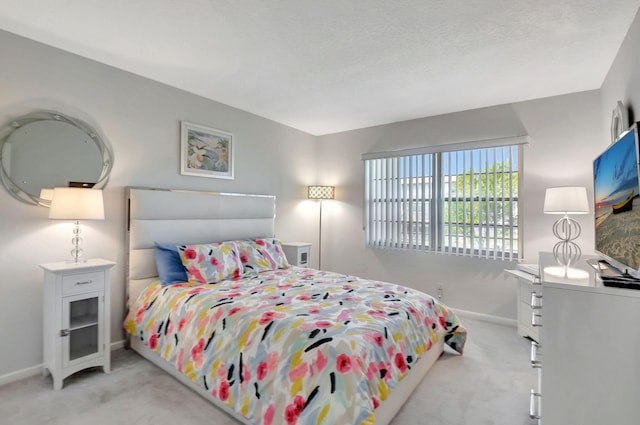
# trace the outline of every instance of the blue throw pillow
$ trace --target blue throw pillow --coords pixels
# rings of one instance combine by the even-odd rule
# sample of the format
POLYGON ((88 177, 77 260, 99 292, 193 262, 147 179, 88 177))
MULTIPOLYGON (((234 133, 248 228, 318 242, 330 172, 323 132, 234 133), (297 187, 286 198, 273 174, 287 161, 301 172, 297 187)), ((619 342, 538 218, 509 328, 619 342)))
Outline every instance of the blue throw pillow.
POLYGON ((171 284, 188 282, 187 274, 182 262, 176 245, 155 243, 155 258, 158 274, 163 286, 171 285, 171 284))

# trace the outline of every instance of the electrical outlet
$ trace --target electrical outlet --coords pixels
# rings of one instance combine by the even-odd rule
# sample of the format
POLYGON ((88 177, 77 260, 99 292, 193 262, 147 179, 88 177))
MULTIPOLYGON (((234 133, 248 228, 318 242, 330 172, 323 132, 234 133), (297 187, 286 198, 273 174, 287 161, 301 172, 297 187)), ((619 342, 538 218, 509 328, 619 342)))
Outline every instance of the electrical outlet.
POLYGON ((437 296, 438 300, 442 300, 443 296, 443 287, 440 285, 438 285, 437 288, 437 296))

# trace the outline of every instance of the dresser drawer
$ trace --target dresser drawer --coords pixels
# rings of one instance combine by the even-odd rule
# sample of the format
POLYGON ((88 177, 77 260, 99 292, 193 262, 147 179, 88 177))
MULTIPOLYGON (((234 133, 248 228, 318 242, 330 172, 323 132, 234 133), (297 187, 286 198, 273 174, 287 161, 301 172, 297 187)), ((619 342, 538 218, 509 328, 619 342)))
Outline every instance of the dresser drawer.
POLYGON ((535 341, 531 341, 531 357, 530 355, 531 362, 531 366, 534 368, 541 368, 542 366, 541 353, 540 344, 538 343, 534 340, 535 341))
POLYGON ((530 305, 532 309, 537 310, 541 309, 542 307, 542 298, 541 291, 535 291, 535 290, 531 292, 531 298, 530 305))
POLYGON ((531 283, 521 281, 520 279, 519 284, 519 299, 523 301, 529 301, 531 298, 531 294, 533 290, 533 287, 531 283))
MULTIPOLYGON (((539 327, 534 327, 532 324, 532 316, 534 312, 529 303, 520 301, 518 305, 519 305, 518 312, 518 329, 519 333, 523 336, 527 336, 536 341, 539 341, 539 327)), ((536 310, 535 313, 540 313, 540 310, 536 310)))
POLYGON ((76 274, 71 274, 63 276, 62 281, 62 295, 64 296, 90 292, 100 291, 104 289, 104 273, 100 271, 96 272, 92 272, 76 274))
POLYGON ((528 302, 532 308, 542 308, 542 287, 538 285, 533 285, 526 282, 520 281, 519 286, 519 292, 518 296, 519 300, 524 302, 528 302))
POLYGON ((529 415, 531 419, 541 419, 541 394, 532 389, 530 393, 530 404, 529 415))

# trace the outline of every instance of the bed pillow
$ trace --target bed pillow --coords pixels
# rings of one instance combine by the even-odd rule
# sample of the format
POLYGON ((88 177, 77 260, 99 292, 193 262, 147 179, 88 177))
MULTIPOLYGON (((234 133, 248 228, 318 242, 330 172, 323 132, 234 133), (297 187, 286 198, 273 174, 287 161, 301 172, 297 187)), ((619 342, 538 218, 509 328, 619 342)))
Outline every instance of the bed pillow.
POLYGON ((255 241, 251 240, 242 240, 238 241, 234 241, 237 247, 241 262, 243 266, 243 273, 245 276, 254 275, 259 272, 273 270, 271 262, 267 260, 263 254, 257 249, 255 241))
POLYGON ((183 283, 188 281, 187 273, 183 265, 176 245, 155 243, 155 253, 154 251, 157 272, 163 286, 179 283, 183 283))
POLYGON ((202 285, 208 283, 215 283, 227 279, 236 279, 241 277, 243 269, 235 242, 222 242, 220 243, 185 245, 178 246, 178 249, 182 263, 186 270, 189 284, 194 285, 202 285))
POLYGON ((256 248, 270 264, 270 269, 274 270, 280 268, 288 268, 289 266, 286 256, 282 248, 281 240, 271 238, 269 239, 258 239, 254 240, 256 248))

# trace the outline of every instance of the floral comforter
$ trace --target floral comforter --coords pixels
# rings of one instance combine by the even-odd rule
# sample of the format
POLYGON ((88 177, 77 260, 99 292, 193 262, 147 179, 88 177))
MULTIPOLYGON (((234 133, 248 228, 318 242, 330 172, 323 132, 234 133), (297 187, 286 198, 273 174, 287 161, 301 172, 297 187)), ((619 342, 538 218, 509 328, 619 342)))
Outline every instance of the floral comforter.
POLYGON ((440 337, 453 349, 462 353, 467 333, 453 312, 430 296, 418 291, 393 284, 367 280, 345 275, 295 267, 291 268, 265 272, 251 278, 193 287, 186 284, 163 286, 158 282, 148 287, 131 308, 125 320, 125 329, 228 407, 237 412, 250 423, 267 425, 286 424, 371 424, 374 420, 375 408, 440 337))

